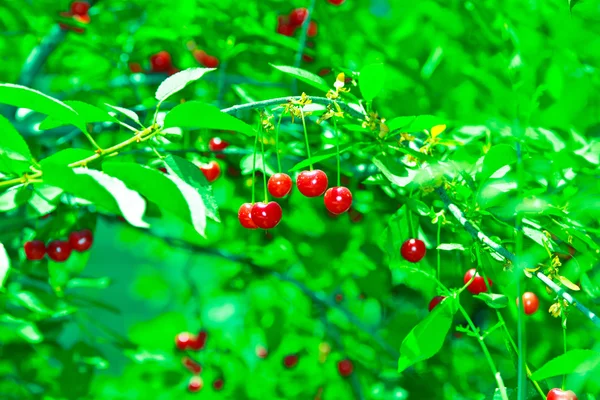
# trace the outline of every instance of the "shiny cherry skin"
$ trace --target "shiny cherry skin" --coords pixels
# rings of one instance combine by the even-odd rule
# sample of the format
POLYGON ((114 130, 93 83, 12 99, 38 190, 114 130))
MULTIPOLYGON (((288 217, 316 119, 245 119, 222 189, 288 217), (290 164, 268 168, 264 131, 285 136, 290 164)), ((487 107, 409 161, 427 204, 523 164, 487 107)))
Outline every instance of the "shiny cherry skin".
POLYGON ((423 259, 426 253, 426 248, 424 242, 418 239, 412 238, 404 242, 401 247, 401 254, 404 259, 410 262, 415 263, 423 259))
POLYGON ((289 369, 292 368, 297 365, 298 361, 298 356, 294 354, 290 355, 288 355, 284 358, 283 363, 285 367, 289 369))
MULTIPOLYGON (((524 311, 526 315, 532 315, 538 310, 539 306, 539 300, 536 294, 532 292, 526 292, 522 295, 524 311)), ((517 297, 516 301, 517 307, 519 304, 519 300, 517 297)))
POLYGON ((269 178, 268 183, 268 191, 273 197, 280 198, 284 197, 289 194, 292 188, 292 180, 290 176, 284 173, 276 173, 269 178))
POLYGON ((93 240, 93 235, 92 231, 88 229, 84 229, 84 230, 73 232, 69 235, 69 243, 72 249, 76 251, 81 252, 88 250, 92 246, 93 240))
POLYGON ((189 343, 189 347, 193 350, 200 350, 204 348, 206 343, 207 337, 207 332, 203 331, 202 331, 196 336, 192 336, 189 343))
POLYGON ((71 3, 71 12, 73 15, 82 16, 87 15, 90 7, 90 4, 86 2, 82 1, 75 1, 71 3))
POLYGON ((176 346, 179 350, 185 350, 188 348, 193 337, 189 332, 183 332, 178 334, 175 338, 175 342, 176 346))
POLYGON ((353 363, 349 360, 343 360, 338 362, 337 367, 338 371, 342 377, 346 377, 353 373, 353 363))
POLYGON ((579 400, 574 392, 570 390, 564 391, 558 388, 554 388, 548 392, 546 400, 579 400))
POLYGON ((299 8, 292 10, 289 16, 289 23, 293 26, 298 26, 302 25, 308 16, 308 9, 304 8, 299 8))
POLYGON ((330 4, 338 6, 344 3, 346 1, 344 0, 327 0, 330 4))
POLYGON ((223 389, 224 383, 225 382, 221 379, 216 379, 213 383, 213 387, 215 391, 219 391, 223 389))
POLYGON ((225 141, 218 137, 214 137, 209 140, 209 142, 208 146, 211 151, 222 151, 228 147, 229 143, 225 141))
POLYGON ((166 72, 172 67, 172 63, 171 56, 167 51, 160 51, 150 57, 151 69, 154 72, 166 72))
POLYGON ((447 297, 443 296, 435 296, 430 302, 428 308, 428 309, 430 312, 441 302, 447 297))
POLYGON ((24 247, 26 258, 29 260, 39 260, 43 259, 46 253, 46 248, 44 242, 37 240, 33 240, 25 243, 24 247))
MULTIPOLYGON (((473 268, 468 270, 464 276, 464 282, 465 284, 470 281, 475 274, 475 278, 467 288, 468 291, 475 295, 482 293, 487 291, 487 289, 484 278, 477 273, 475 268, 473 268)), ((491 288, 492 285, 492 281, 488 277, 488 283, 491 288)))
POLYGON ((259 228, 264 229, 272 229, 278 225, 282 217, 282 210, 280 206, 277 202, 271 202, 268 203, 260 202, 254 204, 251 211, 251 216, 252 220, 259 228))
POLYGON ((318 27, 316 23, 314 21, 310 21, 307 32, 307 36, 309 37, 313 37, 317 35, 318 31, 318 27))
POLYGON ((319 170, 314 170, 310 171, 304 171, 299 174, 296 181, 296 185, 298 189, 304 196, 309 197, 317 197, 323 194, 327 189, 328 184, 328 180, 327 176, 323 171, 319 170))
POLYGON ((202 172, 206 178, 208 182, 213 182, 218 179, 221 173, 221 168, 219 164, 215 161, 211 161, 207 164, 204 164, 199 167, 202 172))
POLYGON ((238 219, 243 227, 249 229, 256 229, 259 227, 252 221, 251 213, 253 205, 250 203, 245 203, 240 206, 238 213, 238 219))
POLYGON ((324 199, 324 203, 327 210, 333 214, 337 215, 345 212, 349 210, 352 204, 352 193, 348 188, 341 186, 337 187, 333 187, 329 189, 325 192, 324 199))
POLYGON ((197 392, 201 390, 203 386, 203 381, 201 377, 199 376, 193 376, 192 378, 191 376, 188 386, 188 390, 193 393, 197 392))
POLYGON ((72 249, 68 241, 64 241, 56 240, 49 243, 47 247, 47 253, 49 257, 53 260, 58 262, 62 262, 68 259, 71 254, 72 249))

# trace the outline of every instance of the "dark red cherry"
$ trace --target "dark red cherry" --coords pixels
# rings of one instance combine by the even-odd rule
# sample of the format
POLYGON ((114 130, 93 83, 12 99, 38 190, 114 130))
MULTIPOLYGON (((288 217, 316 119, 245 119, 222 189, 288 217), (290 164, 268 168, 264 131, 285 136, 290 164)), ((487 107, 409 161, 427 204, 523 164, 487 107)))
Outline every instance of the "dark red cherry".
POLYGON ((243 227, 250 229, 256 229, 259 227, 252 221, 251 213, 253 205, 250 203, 245 203, 240 206, 238 213, 238 219, 243 227))
POLYGON ((269 178, 268 183, 268 191, 272 196, 277 198, 281 198, 287 195, 291 191, 292 185, 292 180, 290 176, 284 173, 276 173, 269 178))
POLYGON ((443 300, 445 299, 445 296, 435 296, 430 302, 428 308, 430 312, 443 300))
POLYGON ((328 211, 334 214, 340 214, 348 211, 352 204, 352 193, 348 188, 341 186, 337 187, 333 187, 327 190, 324 197, 324 203, 328 211))
POLYGON ((208 146, 211 151, 221 151, 225 149, 229 146, 229 142, 225 141, 218 137, 215 137, 210 139, 208 146))
POLYGON ((418 239, 413 238, 404 242, 401 248, 401 254, 404 259, 410 262, 416 263, 422 259, 426 255, 426 250, 424 242, 418 239))
POLYGON ((201 62, 202 65, 207 68, 217 68, 219 64, 219 60, 217 57, 210 55, 206 54, 203 58, 201 62))
POLYGON ((335 295, 335 300, 337 303, 341 303, 343 301, 344 297, 341 293, 339 293, 335 295))
POLYGON ((176 346, 179 350, 186 350, 189 346, 192 339, 192 335, 188 332, 183 332, 178 334, 175 338, 175 342, 176 346))
POLYGON ((307 8, 298 8, 293 10, 292 10, 289 16, 289 21, 292 26, 298 26, 302 25, 308 16, 309 13, 307 8))
POLYGON ((307 32, 307 36, 309 37, 313 37, 317 35, 318 31, 318 29, 317 25, 314 21, 310 21, 307 32))
MULTIPOLYGON (((468 270, 464 276, 464 282, 465 284, 469 282, 474 275, 475 277, 471 284, 467 288, 468 291, 475 295, 487 291, 487 289, 484 278, 477 273, 475 268, 473 268, 468 270)), ((492 286, 492 282, 488 277, 488 282, 490 287, 492 286)))
POLYGON ((304 171, 299 174, 297 178, 296 185, 298 189, 304 196, 309 197, 317 197, 323 194, 327 189, 328 184, 328 180, 327 176, 323 171, 319 170, 314 170, 310 171, 304 171))
POLYGON ((143 71, 141 66, 140 63, 134 62, 133 62, 129 64, 130 71, 133 73, 140 73, 143 71))
POLYGON ((43 259, 46 253, 46 248, 44 242, 37 240, 32 240, 34 241, 29 241, 24 244, 24 248, 27 260, 39 260, 43 259))
POLYGON ((93 240, 93 233, 88 229, 84 229, 84 230, 73 232, 69 235, 69 242, 73 250, 80 252, 86 251, 92 246, 93 240))
POLYGON ((343 360, 337 363, 337 365, 338 371, 342 377, 346 377, 350 375, 353 371, 353 363, 349 360, 343 360))
POLYGON ((221 169, 219 164, 215 161, 211 161, 207 164, 204 164, 199 167, 202 172, 205 176, 208 181, 209 182, 213 182, 217 179, 218 179, 221 173, 221 169))
POLYGON ((184 366, 193 373, 196 374, 200 374, 202 370, 202 369, 201 365, 196 362, 189 357, 185 356, 187 357, 183 357, 182 361, 184 366))
POLYGON ((86 2, 82 1, 75 1, 71 3, 71 12, 73 15, 82 16, 87 15, 90 7, 90 4, 86 2))
POLYGON ((288 355, 284 358, 283 363, 285 367, 289 369, 292 368, 297 365, 298 361, 298 356, 294 354, 290 355, 288 355))
POLYGON ((287 36, 291 37, 295 33, 296 27, 290 24, 288 16, 279 16, 278 19, 278 23, 277 27, 276 32, 285 36, 287 36))
POLYGON ((193 350, 200 350, 204 348, 206 343, 207 336, 207 332, 203 331, 202 331, 196 336, 192 336, 189 343, 189 347, 193 350))
POLYGON ((576 395, 573 391, 569 390, 568 391, 564 391, 558 388, 554 388, 548 392, 546 400, 578 400, 578 399, 576 395))
POLYGON ((272 229, 278 225, 282 217, 282 210, 280 206, 277 202, 272 202, 266 203, 262 202, 258 202, 253 205, 251 212, 251 216, 252 220, 259 228, 266 229, 272 229))
POLYGON ((151 69, 154 72, 166 72, 172 67, 172 63, 171 56, 167 51, 160 51, 150 57, 151 69))
MULTIPOLYGON (((526 315, 532 315, 538 310, 539 306, 539 300, 536 294, 532 292, 526 292, 522 294, 524 311, 526 315)), ((519 305, 519 298, 516 299, 516 304, 519 305)))
POLYGON ((201 390, 203 386, 203 381, 201 377, 199 376, 193 376, 192 378, 191 376, 188 386, 188 390, 191 392, 197 392, 201 390))
POLYGON ((55 261, 60 262, 64 261, 68 259, 70 255, 72 250, 69 242, 65 241, 56 240, 49 243, 47 247, 47 253, 50 258, 55 261))
POLYGON ((215 391, 219 391, 223 389, 224 383, 225 382, 221 379, 216 379, 213 383, 213 387, 215 391))
POLYGON ((327 0, 330 4, 338 6, 344 3, 346 1, 344 0, 327 0))

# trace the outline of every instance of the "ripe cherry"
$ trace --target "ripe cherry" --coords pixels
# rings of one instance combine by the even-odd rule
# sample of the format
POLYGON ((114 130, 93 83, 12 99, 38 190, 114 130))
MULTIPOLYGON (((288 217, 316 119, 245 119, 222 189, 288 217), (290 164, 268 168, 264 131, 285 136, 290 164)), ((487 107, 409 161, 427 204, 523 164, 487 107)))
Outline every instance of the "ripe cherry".
POLYGON ((218 179, 221 173, 221 169, 219 164, 215 161, 211 161, 207 164, 204 164, 199 167, 202 172, 206 178, 208 182, 213 182, 217 179, 218 179))
MULTIPOLYGON (((331 73, 333 71, 329 68, 321 68, 323 69, 319 70, 317 74, 320 76, 325 76, 331 73)), ((348 184, 343 182, 342 182, 342 184, 348 184)))
POLYGON ((172 67, 172 63, 171 56, 167 51, 161 51, 155 54, 150 57, 151 69, 154 72, 166 72, 172 67))
POLYGON ((310 63, 314 61, 314 57, 304 54, 302 57, 302 60, 308 63, 310 63))
POLYGON ((88 11, 90 7, 90 4, 86 2, 82 1, 75 1, 71 3, 71 13, 74 15, 83 16, 88 14, 88 11))
POLYGON ((197 59, 204 67, 209 68, 214 68, 218 67, 219 63, 219 61, 217 57, 210 55, 209 55, 205 53, 199 60, 197 59))
POLYGON ((443 300, 447 297, 444 296, 435 296, 430 302, 428 308, 430 312, 443 300))
POLYGON ((285 36, 289 36, 292 37, 295 32, 296 27, 290 24, 289 19, 289 17, 285 16, 278 16, 277 33, 281 34, 285 36))
POLYGON ((44 242, 37 240, 32 240, 34 241, 29 241, 24 244, 24 248, 27 260, 39 260, 43 259, 46 253, 46 248, 44 242))
POLYGON ((564 391, 558 388, 554 388, 548 392, 546 400, 578 400, 578 399, 576 395, 573 391, 569 390, 568 391, 564 391))
POLYGON ((192 339, 192 335, 188 332, 183 332, 178 334, 175 338, 175 342, 176 346, 179 350, 186 350, 189 346, 192 339))
POLYGON ((426 252, 426 248, 424 242, 418 239, 412 238, 403 243, 401 247, 401 254, 404 259, 410 262, 415 263, 421 260, 425 256, 426 252))
POLYGON ((344 3, 346 1, 344 0, 327 0, 330 4, 338 6, 344 3))
POLYGON ((213 382, 213 386, 214 390, 218 391, 222 390, 222 389, 224 385, 224 381, 221 379, 217 379, 213 382))
POLYGON ((168 172, 166 168, 164 167, 159 167, 158 170, 166 174, 168 172))
POLYGON ((72 249, 76 251, 81 252, 88 250, 92 246, 93 240, 93 233, 88 229, 84 229, 84 230, 73 232, 69 235, 69 243, 72 249))
MULTIPOLYGON (((539 305, 539 300, 536 294, 532 292, 526 292, 522 295, 524 311, 526 315, 531 315, 535 313, 538 309, 539 305)), ((519 304, 519 300, 517 297, 516 301, 517 307, 519 304)))
POLYGON ((277 202, 271 202, 268 203, 260 202, 254 204, 251 211, 251 216, 252 220, 259 228, 266 229, 272 229, 278 225, 282 217, 282 210, 280 206, 277 202))
POLYGON ((282 173, 276 173, 269 178, 268 183, 268 190, 270 194, 274 197, 279 198, 285 197, 291 191, 292 187, 292 181, 289 175, 282 173))
POLYGON ((47 253, 50 258, 55 261, 60 262, 64 261, 68 259, 70 255, 72 250, 69 242, 65 241, 56 240, 49 243, 47 247, 47 253))
POLYGON ((341 360, 343 361, 339 361, 337 365, 338 371, 342 377, 346 377, 350 375, 353 371, 353 363, 349 360, 341 360))
POLYGON ((289 16, 289 21, 292 26, 298 26, 302 25, 308 16, 308 9, 304 8, 299 8, 292 10, 289 16))
POLYGON ((298 189, 304 196, 309 197, 317 197, 323 194, 327 189, 328 184, 328 180, 327 176, 323 171, 319 170, 314 170, 310 171, 304 171, 299 174, 296 181, 296 185, 298 189))
POLYGON ((283 363, 285 367, 289 369, 292 368, 297 365, 298 361, 298 356, 294 354, 290 355, 288 355, 284 358, 283 363))
POLYGON ((335 300, 337 303, 341 303, 342 302, 344 298, 342 294, 339 293, 335 295, 335 300))
POLYGON ((315 21, 310 21, 307 32, 307 36, 309 37, 313 37, 317 35, 318 31, 318 27, 315 21))
POLYGON ((185 356, 182 360, 184 366, 193 373, 196 374, 200 374, 202 370, 202 366, 190 358, 185 356))
POLYGON ((218 137, 214 137, 209 140, 208 146, 210 150, 214 152, 219 151, 219 152, 224 150, 225 149, 229 146, 229 142, 225 141, 218 137))
MULTIPOLYGON (((471 283, 467 288, 468 291, 475 295, 487 291, 487 289, 484 278, 477 273, 475 268, 473 268, 468 270, 464 276, 464 282, 465 284, 470 281, 473 276, 475 276, 474 280, 471 283)), ((492 286, 492 282, 488 277, 488 282, 490 287, 492 286)))
POLYGON ((203 386, 203 381, 201 377, 199 376, 192 376, 190 380, 188 386, 188 390, 191 392, 197 392, 201 390, 203 386))
POLYGON ((140 64, 141 63, 133 62, 129 64, 130 71, 133 73, 140 73, 142 72, 142 68, 140 64))
POLYGON ((352 193, 348 188, 341 186, 338 187, 333 187, 327 190, 324 197, 324 203, 328 211, 334 214, 340 214, 348 211, 351 206, 352 202, 352 193))
POLYGON ((193 350, 200 350, 204 348, 206 343, 207 336, 207 332, 203 331, 201 331, 197 336, 193 336, 190 338, 189 347, 193 350))
POLYGON ((238 219, 242 226, 248 229, 257 229, 258 227, 253 221, 251 215, 253 205, 250 203, 245 203, 240 206, 238 213, 238 219))
POLYGON ((257 357, 263 359, 267 357, 268 353, 267 349, 265 347, 258 345, 260 346, 256 346, 256 349, 255 349, 257 357))

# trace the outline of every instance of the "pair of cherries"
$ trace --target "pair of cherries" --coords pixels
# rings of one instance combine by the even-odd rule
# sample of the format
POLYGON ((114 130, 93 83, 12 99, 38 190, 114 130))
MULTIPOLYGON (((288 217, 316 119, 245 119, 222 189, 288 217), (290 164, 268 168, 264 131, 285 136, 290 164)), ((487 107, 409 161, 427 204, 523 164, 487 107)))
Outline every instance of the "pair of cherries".
POLYGON ((42 260, 47 253, 49 258, 55 261, 60 262, 66 261, 70 256, 73 250, 80 252, 86 251, 92 246, 93 240, 93 233, 88 228, 80 231, 71 232, 67 241, 55 240, 48 243, 48 247, 42 240, 35 240, 29 241, 24 244, 25 255, 28 260, 42 260))
MULTIPOLYGON (((293 36, 297 29, 300 28, 308 16, 309 12, 307 8, 298 8, 291 11, 289 15, 283 15, 278 17, 277 33, 281 34, 285 36, 293 36)), ((313 37, 317 35, 318 28, 316 23, 310 20, 307 32, 307 37, 313 37)))
POLYGON ((203 349, 206 343, 207 335, 206 331, 201 331, 197 336, 192 334, 188 332, 181 332, 176 336, 175 341, 176 347, 180 350, 185 350, 189 349, 197 351, 203 349))

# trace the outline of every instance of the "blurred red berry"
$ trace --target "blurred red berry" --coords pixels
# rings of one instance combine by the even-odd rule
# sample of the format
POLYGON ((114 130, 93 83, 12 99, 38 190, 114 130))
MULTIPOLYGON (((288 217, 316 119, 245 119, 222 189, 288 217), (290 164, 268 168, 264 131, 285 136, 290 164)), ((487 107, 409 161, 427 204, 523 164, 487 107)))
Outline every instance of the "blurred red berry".
POLYGON ((298 26, 302 25, 308 16, 308 9, 304 8, 299 8, 292 10, 289 16, 289 21, 292 26, 298 26))
POLYGON ((318 28, 316 22, 312 21, 310 21, 309 26, 307 32, 308 37, 312 37, 316 36, 318 32, 318 28))
POLYGON ((34 241, 29 241, 24 244, 24 248, 27 260, 39 260, 43 259, 46 253, 46 248, 44 242, 37 240, 32 240, 34 241))
POLYGON ((429 311, 431 312, 441 301, 445 299, 445 296, 435 296, 430 302, 428 308, 429 311))
POLYGON ((166 51, 160 51, 150 57, 151 69, 154 72, 167 72, 172 66, 172 62, 171 55, 166 51))
POLYGON ((214 390, 218 391, 222 390, 222 389, 224 385, 224 381, 222 379, 218 379, 213 382, 213 386, 214 390))
POLYGON ((83 16, 88 14, 88 11, 90 7, 90 4, 86 2, 82 1, 75 1, 71 3, 71 13, 74 15, 83 16))
POLYGON ((56 240, 49 243, 47 247, 47 253, 49 257, 53 260, 58 262, 62 262, 68 259, 71 254, 72 249, 68 241, 64 241, 56 240))
POLYGON ((327 0, 330 4, 338 6, 344 3, 346 1, 344 0, 327 0))
POLYGON ((256 356, 262 359, 266 358, 268 356, 268 352, 266 348, 260 345, 256 347, 256 356))
POLYGON ((203 381, 201 377, 199 376, 193 376, 190 380, 188 386, 188 390, 191 392, 197 392, 201 390, 203 386, 203 381))
POLYGON ((133 62, 129 64, 129 68, 132 73, 140 73, 142 72, 142 68, 140 64, 135 62, 133 62))
POLYGON ((346 377, 350 375, 353 371, 353 363, 349 360, 343 360, 337 363, 339 364, 337 365, 338 371, 342 377, 346 377))
POLYGON ((296 27, 290 24, 289 19, 287 16, 279 16, 278 18, 278 22, 276 32, 285 36, 290 36, 291 38, 295 32, 296 27))
POLYGON ((206 331, 201 331, 197 336, 193 337, 194 336, 191 337, 189 345, 192 350, 200 350, 204 348, 206 343, 207 335, 206 331))
POLYGON ((221 151, 225 149, 229 146, 229 142, 225 141, 218 137, 214 137, 209 140, 209 142, 208 146, 211 151, 221 151))
POLYGON ((285 357, 283 362, 285 367, 289 369, 292 368, 297 365, 298 361, 298 356, 296 355, 289 355, 285 357))
MULTIPOLYGON (((322 68, 322 69, 318 71, 318 75, 321 76, 325 76, 331 73, 333 71, 329 68, 322 68)), ((342 181, 342 184, 347 186, 348 184, 349 183, 344 183, 344 181, 342 181)), ((342 179, 344 178, 343 176, 342 179)))
POLYGON ((185 356, 187 357, 183 357, 182 361, 184 366, 193 373, 196 374, 200 374, 202 370, 202 369, 201 365, 196 362, 189 357, 185 356))
POLYGON ((183 332, 181 333, 180 333, 176 336, 175 341, 176 347, 180 350, 186 350, 189 345, 192 338, 192 335, 188 332, 183 332))
POLYGON ((210 161, 209 163, 201 165, 199 168, 201 171, 205 176, 208 182, 213 182, 217 179, 218 179, 221 173, 221 169, 219 164, 215 161, 210 161))
POLYGON ((310 63, 314 61, 314 57, 304 54, 302 57, 302 60, 308 63, 310 63))
POLYGON ((84 230, 73 232, 69 235, 69 242, 73 250, 81 252, 88 250, 91 246, 93 242, 93 235, 92 231, 88 229, 84 229, 84 230))

